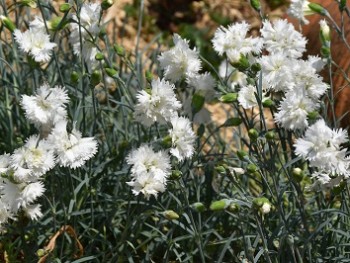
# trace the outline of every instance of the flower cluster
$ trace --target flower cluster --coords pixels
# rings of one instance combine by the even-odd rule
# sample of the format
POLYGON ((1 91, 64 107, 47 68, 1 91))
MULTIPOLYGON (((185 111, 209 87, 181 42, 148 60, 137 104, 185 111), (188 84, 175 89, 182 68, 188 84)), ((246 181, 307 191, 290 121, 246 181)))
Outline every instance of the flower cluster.
POLYGON ((314 124, 309 127, 302 138, 297 139, 294 145, 296 154, 303 157, 309 161, 311 167, 317 168, 317 171, 313 173, 313 177, 317 178, 321 184, 335 185, 339 183, 343 178, 348 179, 350 175, 349 166, 350 168, 350 158, 345 156, 347 149, 342 145, 348 141, 347 131, 341 129, 337 130, 333 130, 327 126, 324 120, 320 119, 314 124))
POLYGON ((101 4, 97 2, 95 3, 83 3, 80 9, 79 13, 73 15, 72 17, 74 21, 71 25, 70 43, 72 44, 75 55, 82 55, 85 62, 87 66, 90 71, 94 69, 97 65, 97 61, 94 56, 97 54, 98 50, 95 44, 96 37, 100 30, 99 24, 101 13, 101 4))
POLYGON ((29 29, 22 33, 19 29, 14 29, 14 37, 19 46, 22 51, 31 55, 36 62, 49 62, 53 48, 57 46, 56 43, 50 42, 50 35, 46 31, 45 24, 41 18, 37 17, 30 24, 29 29))
POLYGON ((0 209, 1 213, 0 224, 4 223, 10 218, 15 219, 18 212, 23 211, 32 219, 36 219, 41 216, 40 205, 33 203, 44 193, 45 189, 42 179, 44 175, 57 165, 74 169, 81 166, 97 152, 97 141, 92 137, 83 138, 80 132, 73 128, 72 132, 67 133, 67 116, 66 105, 69 101, 66 88, 58 87, 50 88, 48 84, 42 84, 34 95, 23 95, 21 103, 28 121, 36 125, 40 132, 40 135, 33 135, 27 139, 24 145, 16 150, 11 154, 4 154, 0 156, 0 209))

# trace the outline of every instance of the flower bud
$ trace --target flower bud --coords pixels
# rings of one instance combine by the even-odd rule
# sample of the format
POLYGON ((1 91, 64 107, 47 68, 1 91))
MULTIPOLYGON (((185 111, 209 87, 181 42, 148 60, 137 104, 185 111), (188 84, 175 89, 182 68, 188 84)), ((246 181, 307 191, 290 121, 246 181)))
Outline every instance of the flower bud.
POLYGON ((250 0, 250 3, 251 5, 255 10, 259 12, 261 9, 261 5, 259 0, 250 0))
POLYGON ((309 112, 307 116, 309 120, 315 120, 319 117, 319 113, 316 111, 311 111, 313 112, 309 112))
POLYGON ((106 10, 111 7, 114 3, 114 0, 103 0, 101 4, 101 8, 104 10, 106 10))
POLYGON ((191 208, 197 212, 198 212, 200 213, 205 211, 206 209, 203 203, 199 202, 195 202, 197 203, 193 203, 191 206, 191 208))
POLYGON ((210 210, 215 211, 220 211, 225 209, 230 205, 231 201, 232 200, 224 199, 220 199, 222 200, 214 201, 212 202, 209 208, 210 210))
POLYGON ((240 206, 237 204, 233 202, 231 202, 231 203, 228 207, 227 209, 231 212, 234 213, 238 212, 240 210, 240 206))
POLYGON ((96 60, 100 61, 104 59, 104 55, 102 53, 98 52, 97 54, 96 52, 95 58, 96 60))
POLYGON ((16 27, 12 21, 7 17, 2 15, 0 15, 0 20, 4 26, 5 27, 11 32, 13 33, 16 28, 16 27))
POLYGON ((121 57, 125 56, 125 50, 122 46, 115 44, 113 47, 115 52, 120 56, 123 56, 121 57))
POLYGON ((182 176, 182 172, 178 170, 173 170, 170 176, 170 179, 173 180, 177 180, 181 178, 182 176))
POLYGON ((221 96, 219 100, 224 103, 229 103, 236 102, 238 98, 238 93, 228 93, 226 94, 222 96, 221 96))
POLYGON ((256 172, 257 170, 258 172, 258 167, 255 165, 251 163, 249 164, 248 164, 246 168, 247 172, 252 174, 256 172))
POLYGON ((275 132, 273 131, 269 131, 265 134, 265 138, 268 140, 274 140, 275 138, 275 132))
POLYGON ((337 185, 332 188, 332 193, 336 195, 342 194, 341 193, 344 189, 346 185, 346 183, 342 181, 342 182, 339 183, 339 185, 337 185))
POLYGON ((249 138, 253 141, 256 141, 259 136, 259 132, 254 128, 250 129, 249 128, 248 134, 249 138))
POLYGON ((162 145, 166 148, 170 148, 172 145, 172 140, 171 136, 167 135, 169 136, 164 137, 162 141, 162 145))
POLYGON ((248 69, 250 65, 248 60, 246 56, 242 55, 241 55, 238 61, 232 62, 231 61, 231 65, 241 71, 244 71, 248 69))
POLYGON ((340 0, 339 3, 339 9, 341 12, 345 10, 346 6, 346 2, 348 1, 345 0, 340 0))
POLYGON ((219 165, 220 166, 216 166, 215 169, 218 173, 225 174, 226 172, 226 170, 223 166, 219 165))
POLYGON ((68 12, 71 8, 71 4, 67 3, 64 3, 59 6, 59 11, 63 13, 68 12))
POLYGON ((47 26, 48 24, 48 29, 53 31, 57 31, 64 28, 68 23, 68 20, 63 20, 62 22, 62 17, 56 17, 52 18, 49 22, 48 20, 47 26))
POLYGON ((106 73, 109 77, 113 78, 118 76, 118 71, 112 68, 105 68, 106 73))
POLYGON ((179 216, 175 211, 171 210, 167 210, 163 212, 163 215, 166 219, 171 220, 175 220, 179 218, 179 216))
POLYGON ((317 13, 321 15, 325 15, 327 14, 327 10, 325 9, 320 5, 316 3, 309 3, 308 6, 311 11, 315 13, 317 13))
POLYGON ((47 253, 48 252, 44 249, 38 249, 36 253, 36 255, 40 258, 46 255, 47 253))
POLYGON ((248 159, 248 155, 247 152, 246 152, 242 150, 238 150, 237 153, 238 158, 243 161, 246 161, 248 159))
POLYGON ((79 74, 75 71, 74 70, 71 74, 70 78, 72 83, 77 83, 79 80, 79 74))
POLYGON ((90 83, 93 86, 95 86, 100 83, 101 79, 101 73, 97 70, 96 70, 91 74, 90 83))
POLYGON ((225 127, 238 126, 242 123, 242 119, 238 117, 234 117, 227 119, 224 124, 225 127))
POLYGON ((263 107, 268 108, 274 107, 275 105, 274 101, 268 98, 264 99, 263 99, 262 103, 263 107))
POLYGON ((257 210, 263 214, 266 214, 270 212, 271 208, 271 204, 267 198, 265 197, 258 197, 260 198, 255 198, 252 203, 253 207, 253 208, 257 210))
POLYGON ((33 8, 37 8, 37 5, 35 0, 23 0, 19 2, 19 4, 33 8))
POLYGON ((323 45, 324 43, 327 46, 329 46, 329 43, 331 39, 330 28, 326 21, 324 19, 319 22, 320 26, 320 34, 323 45))
POLYGON ((256 73, 260 71, 261 69, 261 65, 258 63, 254 63, 253 65, 252 63, 251 70, 256 73))

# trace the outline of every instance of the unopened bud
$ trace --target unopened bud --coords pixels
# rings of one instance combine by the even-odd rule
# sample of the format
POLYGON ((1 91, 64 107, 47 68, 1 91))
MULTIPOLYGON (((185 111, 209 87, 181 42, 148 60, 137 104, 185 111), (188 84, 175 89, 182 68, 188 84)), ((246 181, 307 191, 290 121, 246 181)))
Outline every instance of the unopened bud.
POLYGON ((5 27, 11 32, 13 33, 16 28, 15 24, 7 17, 2 15, 0 15, 0 20, 5 27))
POLYGON ((179 218, 179 216, 175 211, 171 210, 167 210, 163 212, 163 215, 166 219, 171 220, 175 220, 179 218))
POLYGON ((54 18, 49 21, 48 20, 47 26, 48 24, 48 29, 53 31, 57 31, 64 28, 68 23, 68 20, 63 20, 62 22, 62 17, 56 17, 54 18))
POLYGON ((122 46, 115 44, 113 47, 115 52, 120 56, 124 56, 125 54, 125 50, 122 46))
POLYGON ((301 169, 298 167, 294 168, 293 167, 292 173, 293 179, 298 182, 301 182, 303 180, 304 174, 302 170, 303 169, 301 169))
POLYGON ((250 3, 251 5, 255 10, 259 12, 261 9, 261 5, 259 0, 250 0, 250 3))
POLYGON ((99 61, 104 59, 104 55, 102 53, 98 52, 97 54, 96 52, 95 59, 99 61))
POLYGON ((74 70, 71 74, 70 79, 71 77, 71 82, 73 83, 77 83, 79 79, 79 74, 75 71, 74 70))
POLYGON ((117 76, 118 76, 118 71, 112 68, 105 68, 106 73, 109 77, 113 78, 117 76))
POLYGON ((178 170, 173 170, 170 176, 170 179, 173 180, 177 180, 181 178, 182 176, 182 172, 178 170))
POLYGON ((321 15, 325 15, 327 14, 327 10, 322 7, 321 5, 314 3, 309 3, 308 5, 309 9, 315 13, 317 13, 321 15))
POLYGON ((19 2, 21 5, 27 6, 33 8, 37 8, 37 4, 35 0, 23 0, 19 2))
POLYGON ((265 134, 265 138, 268 140, 274 140, 275 138, 275 132, 273 131, 269 131, 265 134))
POLYGON ((238 98, 238 93, 228 93, 226 94, 222 96, 221 96, 219 100, 224 103, 229 103, 236 102, 238 98))
POLYGON ((64 3, 59 6, 59 11, 63 13, 68 12, 71 8, 71 4, 67 3, 64 3))
POLYGON ((241 71, 244 71, 248 69, 250 65, 248 60, 246 56, 242 55, 241 55, 238 61, 233 62, 231 63, 233 67, 234 67, 241 71))
POLYGON ((200 212, 200 213, 205 211, 206 209, 203 203, 199 202, 195 202, 197 203, 194 203, 191 205, 192 209, 193 209, 198 212, 200 212))
POLYGON ((145 74, 146 79, 148 82, 152 82, 152 81, 154 77, 154 76, 151 71, 149 71, 147 70, 145 74))
POLYGON ((248 164, 246 168, 247 172, 252 174, 256 172, 257 170, 258 172, 258 167, 255 165, 251 163, 249 164, 248 164))
POLYGON ((167 135, 169 136, 164 137, 162 141, 162 145, 166 148, 170 148, 172 145, 172 140, 171 136, 167 135))
POLYGON ((267 99, 263 99, 262 103, 263 107, 268 108, 274 107, 275 105, 274 101, 268 98, 267 99))
POLYGON ((210 210, 215 211, 220 211, 225 209, 230 205, 231 201, 231 200, 226 199, 222 199, 217 201, 212 202, 209 208, 210 210))
POLYGON ((259 132, 254 128, 250 129, 249 128, 248 134, 249 138, 253 141, 256 141, 259 136, 259 132))
POLYGON ((97 70, 96 70, 91 74, 90 83, 93 86, 95 86, 100 83, 101 79, 101 73, 97 70))
POLYGON ((248 153, 242 150, 238 150, 237 153, 238 158, 243 161, 246 161, 248 158, 248 153))
POLYGON ((216 166, 215 169, 218 173, 225 174, 226 172, 226 170, 223 166, 219 165, 220 166, 216 166))
POLYGON ((106 10, 111 7, 114 3, 114 0, 103 0, 101 4, 101 8, 104 10, 106 10))
POLYGON ((324 44, 328 46, 331 39, 330 28, 326 21, 324 19, 319 22, 320 26, 320 34, 323 45, 324 44))

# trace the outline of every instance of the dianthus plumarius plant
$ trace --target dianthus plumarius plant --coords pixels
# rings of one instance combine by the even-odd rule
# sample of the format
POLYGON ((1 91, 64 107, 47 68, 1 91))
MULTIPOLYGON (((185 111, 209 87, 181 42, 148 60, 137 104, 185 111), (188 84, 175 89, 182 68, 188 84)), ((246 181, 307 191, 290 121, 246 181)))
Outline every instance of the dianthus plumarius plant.
MULTIPOLYGON (((166 42, 158 35, 147 48, 140 45, 144 2, 139 0, 139 20, 135 47, 125 48, 113 33, 113 23, 105 20, 105 14, 114 2, 109 0, 99 2, 74 0, 61 3, 41 0, 1 1, 0 12, 0 97, 0 228, 0 261, 9 262, 306 262, 347 262, 349 255, 349 190, 347 182, 350 177, 347 130, 338 126, 341 117, 334 112, 335 88, 322 77, 327 72, 332 78, 331 32, 334 28, 345 42, 343 29, 322 6, 302 0, 292 0, 288 12, 304 24, 308 22, 306 15, 323 16, 320 22, 321 56, 306 56, 307 38, 285 19, 268 20, 258 1, 249 1, 261 19, 259 34, 252 36, 248 21, 234 22, 217 28, 211 39, 212 48, 221 62, 219 68, 179 33, 173 35, 170 46, 159 45, 166 42), (212 108, 224 108, 221 125, 211 119, 212 108)), ((334 1, 343 17, 349 14, 345 1, 334 1)))

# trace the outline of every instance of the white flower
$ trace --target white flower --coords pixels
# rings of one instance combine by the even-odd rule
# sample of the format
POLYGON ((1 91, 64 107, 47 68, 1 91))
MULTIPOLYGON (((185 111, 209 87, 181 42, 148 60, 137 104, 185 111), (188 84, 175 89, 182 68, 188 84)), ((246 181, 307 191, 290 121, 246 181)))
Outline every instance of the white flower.
POLYGON ((137 149, 132 151, 127 157, 127 163, 132 166, 131 171, 132 181, 127 183, 133 187, 133 193, 137 196, 141 192, 148 200, 151 195, 157 196, 158 192, 164 192, 166 185, 166 181, 171 169, 170 160, 169 156, 163 151, 154 152, 152 148, 146 145, 142 145, 137 149))
POLYGON ((0 188, 0 192, 2 195, 2 199, 1 199, 4 203, 8 205, 9 210, 14 214, 18 212, 20 208, 24 208, 31 204, 39 197, 43 195, 45 188, 42 182, 38 182, 26 184, 25 183, 15 184, 11 182, 7 179, 3 179, 0 188))
POLYGON ((13 216, 12 215, 7 204, 2 201, 2 199, 0 199, 0 226, 8 221, 9 218, 13 216))
POLYGON ((180 161, 186 158, 191 158, 194 152, 194 145, 196 137, 192 129, 190 121, 186 118, 182 117, 175 117, 171 120, 172 128, 169 132, 172 139, 172 143, 173 147, 170 151, 171 154, 176 157, 180 161))
POLYGON ((0 175, 2 174, 6 174, 7 172, 10 168, 10 154, 6 154, 6 153, 2 155, 0 155, 0 175))
POLYGON ((322 177, 325 182, 325 174, 342 175, 349 177, 350 173, 349 169, 350 161, 348 157, 346 157, 346 149, 340 145, 348 141, 348 136, 346 130, 338 129, 340 130, 333 130, 328 127, 323 119, 321 119, 309 127, 302 138, 297 139, 294 145, 296 154, 303 157, 310 162, 310 167, 317 167, 319 170, 316 177, 322 177))
POLYGON ((33 57, 36 62, 47 62, 50 60, 53 48, 57 46, 56 43, 50 42, 50 37, 44 29, 29 28, 28 30, 22 33, 20 30, 16 29, 14 32, 14 36, 16 41, 19 45, 20 49, 26 53, 28 53, 33 57))
POLYGON ((307 117, 308 113, 313 111, 318 108, 318 104, 306 96, 301 92, 297 93, 292 91, 286 93, 285 97, 281 103, 278 109, 279 110, 275 116, 275 121, 283 127, 290 130, 304 130, 308 125, 307 117))
POLYGON ((152 81, 152 89, 148 92, 144 90, 140 91, 137 95, 138 102, 135 107, 134 115, 136 120, 146 126, 151 126, 155 122, 165 123, 165 122, 170 120, 172 117, 177 116, 177 110, 181 107, 181 103, 177 99, 174 90, 175 86, 167 81, 158 79, 152 81))
POLYGON ((55 161, 53 152, 52 145, 45 140, 40 140, 38 135, 33 135, 27 139, 25 145, 20 148, 16 149, 10 158, 10 164, 14 171, 14 177, 18 182, 22 182, 30 180, 37 180, 37 179, 55 166, 55 161))
POLYGON ((289 58, 288 58, 282 53, 278 53, 274 54, 270 54, 266 56, 262 56, 259 61, 261 65, 261 69, 263 76, 263 80, 267 82, 270 87, 275 91, 286 91, 291 84, 292 78, 290 64, 292 63, 289 58))
POLYGON ((60 120, 66 118, 66 107, 65 105, 69 100, 67 92, 63 86, 63 88, 58 86, 52 88, 46 83, 40 86, 35 95, 30 96, 26 95, 22 95, 21 104, 25 112, 27 119, 33 123, 39 126, 50 126, 56 123, 60 120))
POLYGON ((267 202, 263 203, 263 204, 261 208, 261 212, 264 214, 266 214, 270 212, 271 208, 271 204, 267 202))
POLYGON ((82 55, 84 60, 88 67, 89 71, 93 70, 98 64, 98 61, 96 61, 95 56, 98 51, 94 43, 94 39, 100 31, 99 23, 101 12, 101 7, 100 3, 84 3, 81 8, 79 16, 73 15, 72 17, 75 22, 70 24, 72 29, 69 40, 73 47, 74 54, 78 55, 82 55), (82 47, 80 46, 82 42, 82 47))
POLYGON ((254 53, 260 53, 262 48, 263 44, 260 38, 246 37, 250 26, 245 22, 240 23, 232 24, 227 28, 223 27, 218 28, 215 33, 214 37, 212 40, 213 46, 216 52, 220 55, 226 54, 228 58, 231 62, 236 62, 240 59, 241 55, 246 55, 254 53))
POLYGON ((288 14, 296 18, 303 24, 309 24, 309 22, 305 17, 306 15, 310 15, 314 13, 309 7, 310 2, 307 0, 291 0, 291 2, 288 10, 288 14))
POLYGON ((255 95, 256 91, 256 90, 255 86, 248 84, 250 85, 245 86, 241 88, 238 94, 238 99, 239 103, 244 109, 248 109, 258 105, 258 103, 255 95))
POLYGON ((169 50, 161 53, 158 58, 160 63, 160 67, 164 70, 164 77, 174 82, 175 82, 185 76, 193 74, 197 74, 201 67, 201 63, 198 52, 194 49, 190 49, 189 44, 187 40, 181 38, 178 34, 174 34, 173 39, 175 46, 169 50))
POLYGON ((323 59, 317 56, 308 55, 308 60, 307 60, 310 64, 310 66, 314 68, 317 71, 315 72, 320 72, 324 67, 326 65, 326 61, 323 59))
POLYGON ((28 205, 22 209, 24 210, 24 211, 27 216, 28 217, 32 220, 37 220, 43 216, 42 212, 41 211, 41 206, 40 204, 37 204, 33 205, 28 205))
POLYGON ((203 96, 208 100, 213 100, 215 97, 216 93, 214 89, 214 88, 216 84, 214 79, 209 72, 207 72, 203 74, 196 74, 192 75, 188 74, 186 81, 187 82, 189 86, 194 87, 197 92, 198 93, 203 96))
POLYGON ((273 22, 272 25, 270 21, 266 20, 263 23, 263 27, 260 31, 264 40, 264 44, 266 48, 271 54, 278 53, 284 53, 288 57, 293 58, 297 58, 301 57, 303 52, 307 49, 305 48, 307 40, 299 32, 294 29, 293 25, 289 23, 285 20, 278 19, 273 22))
POLYGON ((96 154, 97 150, 97 141, 92 137, 82 137, 82 134, 74 127, 71 133, 68 133, 66 129, 67 124, 67 120, 62 120, 57 123, 51 134, 48 136, 48 140, 54 147, 55 153, 57 157, 57 161, 59 165, 65 167, 69 167, 75 169, 82 166, 86 161, 90 159, 96 154))

